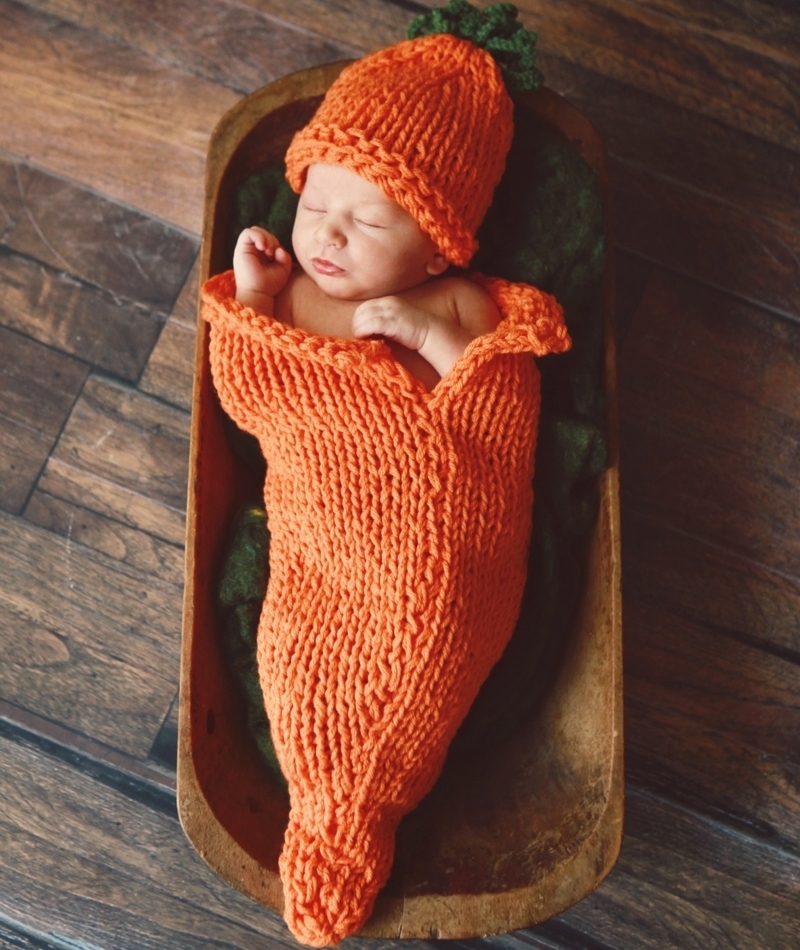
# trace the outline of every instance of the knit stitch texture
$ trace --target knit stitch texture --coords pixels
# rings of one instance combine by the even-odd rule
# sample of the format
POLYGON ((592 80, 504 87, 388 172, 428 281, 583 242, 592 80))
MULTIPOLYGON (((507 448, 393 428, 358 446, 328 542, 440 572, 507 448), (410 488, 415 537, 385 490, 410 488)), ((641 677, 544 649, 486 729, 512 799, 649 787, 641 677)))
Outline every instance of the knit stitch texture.
POLYGON ((394 360, 383 341, 325 338, 280 323, 235 301, 232 271, 205 283, 200 312, 211 325, 210 361, 221 405, 239 426, 257 437, 268 465, 264 493, 271 537, 269 583, 257 634, 259 673, 276 751, 290 790, 290 815, 280 862, 287 923, 299 941, 315 946, 331 945, 362 928, 391 869, 397 824, 432 787, 442 767, 450 741, 514 629, 524 584, 531 522, 533 461, 539 410, 539 375, 531 356, 563 351, 571 344, 555 299, 529 286, 481 278, 504 318, 493 333, 476 338, 431 393, 394 360))

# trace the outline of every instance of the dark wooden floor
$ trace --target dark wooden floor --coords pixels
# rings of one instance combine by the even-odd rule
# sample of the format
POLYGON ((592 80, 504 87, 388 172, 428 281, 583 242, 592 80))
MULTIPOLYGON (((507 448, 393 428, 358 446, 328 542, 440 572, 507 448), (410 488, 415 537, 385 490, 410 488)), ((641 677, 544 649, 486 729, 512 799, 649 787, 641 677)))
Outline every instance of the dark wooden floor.
MULTIPOLYGON (((0 0, 0 855, 0 946, 29 949, 264 948, 291 942, 282 923, 217 880, 190 848, 175 817, 174 776, 185 493, 198 246, 206 143, 216 121, 242 94, 296 68, 358 54, 399 39, 418 4, 399 0, 170 0, 0 0)), ((622 451, 627 798, 626 835, 618 866, 596 893, 554 921, 512 936, 470 943, 474 947, 591 950, 779 950, 800 947, 800 104, 800 6, 789 0, 523 0, 524 21, 539 31, 540 63, 548 84, 571 99, 597 125, 611 152, 617 240, 622 451)))

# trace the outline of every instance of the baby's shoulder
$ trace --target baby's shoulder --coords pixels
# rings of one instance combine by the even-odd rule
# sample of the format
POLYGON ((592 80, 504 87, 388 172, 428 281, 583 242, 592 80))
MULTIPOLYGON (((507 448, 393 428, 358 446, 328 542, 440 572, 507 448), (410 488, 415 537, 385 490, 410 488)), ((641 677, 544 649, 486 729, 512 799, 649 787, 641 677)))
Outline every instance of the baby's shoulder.
POLYGON ((485 289, 475 282, 463 276, 444 276, 436 282, 441 284, 440 292, 449 297, 456 319, 459 324, 477 335, 489 332, 495 329, 501 320, 501 316, 493 299, 485 289))

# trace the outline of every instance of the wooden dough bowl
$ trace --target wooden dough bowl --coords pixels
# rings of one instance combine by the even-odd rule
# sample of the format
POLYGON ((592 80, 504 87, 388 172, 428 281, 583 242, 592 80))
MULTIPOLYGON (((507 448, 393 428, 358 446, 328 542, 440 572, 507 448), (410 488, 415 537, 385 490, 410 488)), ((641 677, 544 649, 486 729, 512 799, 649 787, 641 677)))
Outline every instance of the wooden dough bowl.
MULTIPOLYGON (((605 286, 606 350, 605 377, 610 409, 611 467, 601 476, 599 516, 589 544, 588 578, 563 662, 544 702, 512 738, 485 756, 447 765, 435 789, 399 827, 394 871, 361 935, 388 938, 464 938, 526 928, 561 912, 590 893, 612 868, 620 848, 623 804, 621 686, 621 616, 615 364, 612 330, 613 284, 610 258, 605 286)), ((222 655, 214 599, 220 555, 239 503, 260 494, 260 478, 231 451, 209 372, 207 325, 198 325, 193 403, 178 763, 178 805, 181 822, 191 843, 215 872, 260 903, 280 914, 284 900, 277 868, 288 811, 286 796, 263 765, 245 726, 245 708, 222 655)), ((236 189, 250 174, 282 158, 293 132, 307 121, 344 62, 293 73, 246 98, 223 117, 211 140, 207 168, 201 280, 229 268, 229 237, 236 189)), ((525 106, 562 131, 599 173, 607 208, 608 181, 604 148, 595 130, 568 102, 544 87, 524 97, 525 106)))

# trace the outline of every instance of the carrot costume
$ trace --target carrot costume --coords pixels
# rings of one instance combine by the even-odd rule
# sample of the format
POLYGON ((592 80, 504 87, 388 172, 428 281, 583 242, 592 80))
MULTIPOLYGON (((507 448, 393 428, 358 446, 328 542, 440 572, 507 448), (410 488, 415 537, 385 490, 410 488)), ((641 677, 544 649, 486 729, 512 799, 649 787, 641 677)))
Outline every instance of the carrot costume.
MULTIPOLYGON (((236 301, 233 273, 209 279, 202 291, 202 315, 211 324, 211 367, 222 406, 239 426, 257 437, 268 466, 264 492, 270 531, 270 579, 257 634, 259 672, 274 745, 289 787, 291 807, 280 863, 287 923, 299 940, 318 947, 333 944, 361 928, 390 872, 397 824, 431 788, 441 770, 450 741, 514 629, 525 579, 531 522, 533 459, 539 410, 539 374, 531 358, 570 347, 561 309, 550 296, 528 286, 478 277, 504 318, 494 332, 475 339, 431 393, 398 364, 382 341, 336 339, 289 327, 236 301)), ((295 137, 287 154, 287 179, 299 191, 308 165, 323 161, 345 165, 375 183, 413 215, 451 263, 466 264, 475 248, 474 234, 500 177, 512 134, 512 105, 493 57, 466 40, 441 35, 405 42, 360 61, 342 72, 311 123, 295 137)))

